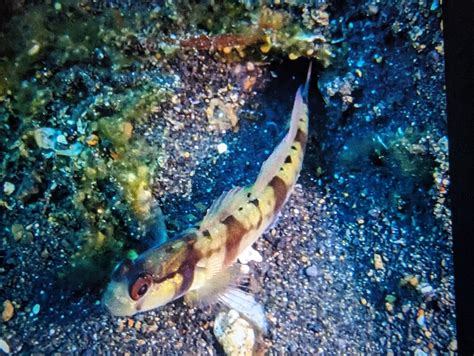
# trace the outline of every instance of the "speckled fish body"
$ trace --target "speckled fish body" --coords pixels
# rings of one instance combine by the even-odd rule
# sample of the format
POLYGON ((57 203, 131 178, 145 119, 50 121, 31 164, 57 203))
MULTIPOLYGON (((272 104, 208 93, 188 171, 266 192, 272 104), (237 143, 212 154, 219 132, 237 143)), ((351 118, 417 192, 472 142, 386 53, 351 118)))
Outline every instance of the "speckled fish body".
POLYGON ((117 266, 113 273, 111 281, 104 295, 103 302, 113 315, 130 315, 164 305, 190 292, 210 289, 218 280, 223 281, 225 271, 234 264, 241 253, 255 242, 258 237, 275 221, 295 185, 301 169, 308 132, 308 112, 306 97, 309 73, 305 88, 301 87, 297 91, 292 112, 289 131, 267 160, 263 163, 255 184, 245 187, 237 187, 224 194, 215 201, 198 227, 184 232, 179 237, 159 246, 149 249, 133 261, 127 259, 117 266))

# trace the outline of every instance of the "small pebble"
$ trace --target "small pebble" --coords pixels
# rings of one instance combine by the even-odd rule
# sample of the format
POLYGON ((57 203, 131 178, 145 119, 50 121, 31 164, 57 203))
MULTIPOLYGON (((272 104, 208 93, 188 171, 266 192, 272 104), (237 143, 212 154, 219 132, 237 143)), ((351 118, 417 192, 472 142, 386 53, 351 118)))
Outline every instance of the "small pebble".
POLYGON ((415 352, 415 356, 427 356, 427 353, 420 349, 416 349, 415 352))
POLYGON ((368 7, 368 14, 371 16, 376 15, 379 11, 379 10, 378 6, 374 4, 370 4, 368 7))
POLYGON ((10 346, 8 344, 5 340, 0 338, 0 350, 5 353, 8 354, 11 352, 10 346))
POLYGON ((66 137, 62 134, 61 134, 57 136, 56 141, 61 144, 65 144, 64 145, 68 144, 66 137))
POLYGON ((371 210, 370 209, 368 213, 371 217, 375 218, 378 218, 380 214, 380 211, 377 209, 372 209, 371 210))
POLYGON ((13 224, 11 228, 11 231, 15 241, 18 241, 22 239, 25 235, 25 230, 22 224, 13 224))
POLYGON ((10 300, 6 300, 3 304, 4 310, 3 308, 2 317, 3 321, 8 321, 13 318, 14 312, 14 307, 10 300))
POLYGON ((423 284, 421 285, 420 286, 420 292, 424 295, 431 294, 433 291, 433 287, 431 285, 427 284, 423 284))
POLYGON ((374 266, 376 270, 380 270, 384 269, 384 266, 381 255, 378 254, 374 254, 374 266))
POLYGON ((418 278, 415 276, 411 276, 408 281, 411 286, 416 287, 418 284, 418 278))
POLYGON ((313 266, 309 266, 311 267, 306 268, 305 272, 308 277, 314 277, 318 276, 319 273, 317 267, 313 266))
POLYGON ((39 304, 35 304, 32 309, 32 313, 35 315, 37 315, 40 311, 40 306, 39 304))
POLYGON ((158 326, 157 324, 153 324, 151 325, 147 328, 147 332, 150 333, 156 332, 158 330, 158 326))
POLYGON ((217 145, 217 150, 219 154, 222 154, 226 152, 228 148, 228 147, 225 143, 221 143, 217 145))
POLYGON ((249 274, 250 272, 250 267, 248 265, 244 264, 242 264, 240 268, 241 273, 244 274, 249 274))
POLYGON ((3 190, 5 194, 5 195, 9 196, 10 195, 14 192, 15 188, 15 185, 13 183, 6 181, 4 184, 3 190))
POLYGON ((290 60, 295 60, 299 57, 298 55, 294 53, 290 53, 288 56, 290 60))
POLYGON ((259 263, 263 261, 263 258, 260 253, 251 246, 249 246, 241 253, 238 259, 240 263, 245 265, 252 261, 258 262, 259 263))
POLYGON ((38 54, 41 48, 40 44, 39 43, 35 43, 28 51, 28 55, 30 56, 34 56, 34 55, 38 54))
POLYGON ((117 329, 120 333, 121 332, 124 330, 125 326, 125 322, 123 320, 119 320, 118 323, 117 329))
POLYGON ((424 327, 425 325, 425 314, 423 309, 420 309, 417 314, 417 320, 416 318, 417 323, 420 327, 424 327))
POLYGON ((91 135, 87 137, 86 142, 89 146, 93 146, 97 145, 99 141, 99 137, 97 135, 91 134, 91 135))

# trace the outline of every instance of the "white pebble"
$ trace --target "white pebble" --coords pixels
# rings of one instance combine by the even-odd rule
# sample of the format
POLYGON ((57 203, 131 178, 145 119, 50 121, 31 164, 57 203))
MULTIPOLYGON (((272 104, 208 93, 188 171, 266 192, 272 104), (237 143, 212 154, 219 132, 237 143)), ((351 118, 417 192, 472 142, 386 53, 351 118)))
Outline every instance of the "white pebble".
POLYGON ((249 274, 250 270, 250 267, 248 265, 242 264, 240 268, 241 273, 244 274, 249 274))
POLYGON ((32 313, 36 315, 37 314, 40 312, 40 305, 38 304, 36 304, 33 306, 32 313))
POLYGON ((254 261, 259 263, 263 261, 263 258, 260 253, 251 246, 249 246, 242 252, 238 258, 239 262, 244 265, 249 263, 250 261, 254 261))
POLYGON ((217 145, 217 150, 219 154, 222 154, 226 152, 228 148, 226 144, 225 143, 221 143, 217 145))
POLYGON ((13 183, 6 181, 4 184, 3 190, 6 195, 10 195, 14 192, 15 188, 15 185, 13 183))
POLYGON ((420 285, 420 290, 423 295, 427 295, 432 293, 433 291, 433 287, 430 285, 426 283, 420 285))
POLYGON ((68 142, 66 138, 63 134, 61 134, 57 136, 56 141, 61 144, 66 144, 64 145, 68 144, 68 142))
POLYGON ((37 54, 40 51, 41 47, 39 43, 34 43, 32 47, 28 50, 28 54, 29 56, 33 56, 37 54))
POLYGON ((7 354, 9 354, 11 351, 10 347, 7 342, 3 339, 0 339, 0 350, 7 354))
POLYGON ((422 350, 420 349, 416 349, 415 352, 415 356, 427 356, 428 354, 422 350))
POLYGON ((231 355, 249 355, 253 354, 255 340, 255 336, 253 328, 245 319, 241 318, 235 310, 231 310, 227 313, 219 312, 214 324, 214 334, 223 348, 226 354, 231 355))

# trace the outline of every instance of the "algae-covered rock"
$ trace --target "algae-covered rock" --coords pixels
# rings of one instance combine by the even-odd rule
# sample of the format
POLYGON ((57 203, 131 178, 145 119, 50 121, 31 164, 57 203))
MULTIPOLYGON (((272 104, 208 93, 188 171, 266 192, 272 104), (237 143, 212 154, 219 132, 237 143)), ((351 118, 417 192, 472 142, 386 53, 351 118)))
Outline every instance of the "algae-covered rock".
MULTIPOLYGON (((168 64, 190 50, 207 51, 218 60, 240 62, 252 72, 257 64, 287 57, 295 59, 301 56, 319 59, 329 52, 327 24, 328 16, 324 5, 311 9, 304 5, 279 5, 254 7, 238 3, 215 3, 208 5, 186 2, 179 6, 170 2, 152 11, 123 11, 120 6, 99 8, 87 2, 66 1, 25 4, 0 31, 0 135, 6 139, 0 142, 0 150, 7 153, 0 158, 0 173, 4 184, 5 200, 1 204, 13 210, 19 207, 48 214, 46 225, 62 224, 70 229, 71 241, 62 241, 67 268, 61 268, 61 276, 73 276, 80 282, 69 285, 92 285, 109 273, 114 263, 145 236, 149 223, 154 217, 152 185, 162 154, 159 132, 153 132, 156 147, 151 147, 145 138, 151 131, 144 127, 153 116, 153 126, 160 121, 160 106, 174 94, 180 79, 168 64)), ((230 128, 238 130, 240 104, 235 100, 211 97, 206 111, 210 124, 220 130, 230 128)), ((256 76, 242 74, 244 90, 251 92, 256 84, 256 76)))

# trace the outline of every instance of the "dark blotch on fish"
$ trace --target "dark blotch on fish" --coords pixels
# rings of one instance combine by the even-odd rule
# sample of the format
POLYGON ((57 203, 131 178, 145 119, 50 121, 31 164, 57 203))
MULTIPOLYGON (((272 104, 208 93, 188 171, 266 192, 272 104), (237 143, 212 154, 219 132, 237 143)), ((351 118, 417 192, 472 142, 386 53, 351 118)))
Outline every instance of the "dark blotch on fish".
POLYGON ((304 147, 306 143, 307 139, 307 135, 300 129, 299 128, 295 137, 295 141, 298 142, 304 147))
POLYGON ((280 178, 280 177, 276 176, 270 181, 269 185, 273 188, 275 196, 275 205, 274 210, 275 212, 279 211, 285 200, 286 199, 287 189, 285 182, 280 178))
POLYGON ((227 228, 227 235, 225 257, 224 264, 228 265, 230 263, 237 257, 238 252, 240 243, 243 237, 248 231, 233 215, 229 215, 223 222, 227 228))

